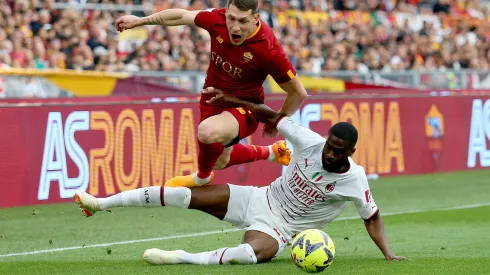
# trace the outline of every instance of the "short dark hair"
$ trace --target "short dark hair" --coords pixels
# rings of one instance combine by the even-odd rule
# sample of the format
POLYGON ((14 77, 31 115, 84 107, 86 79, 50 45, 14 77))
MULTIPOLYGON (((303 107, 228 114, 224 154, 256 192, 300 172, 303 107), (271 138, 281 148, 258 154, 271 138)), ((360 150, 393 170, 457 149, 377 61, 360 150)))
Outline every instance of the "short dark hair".
POLYGON ((334 125, 330 128, 329 133, 343 140, 344 140, 348 141, 351 145, 353 148, 356 144, 358 139, 358 132, 356 128, 350 123, 346 122, 339 122, 334 125))
POLYGON ((258 0, 228 0, 228 4, 227 7, 228 7, 232 4, 242 11, 246 11, 251 10, 252 12, 252 14, 256 14, 258 11, 258 0))

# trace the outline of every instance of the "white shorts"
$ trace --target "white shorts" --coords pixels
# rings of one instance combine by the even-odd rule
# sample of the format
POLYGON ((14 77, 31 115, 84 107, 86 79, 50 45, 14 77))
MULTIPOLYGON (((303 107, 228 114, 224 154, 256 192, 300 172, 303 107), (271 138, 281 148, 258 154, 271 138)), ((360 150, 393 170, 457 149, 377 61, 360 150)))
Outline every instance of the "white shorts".
POLYGON ((279 248, 276 256, 282 252, 287 245, 291 238, 291 236, 284 230, 285 226, 281 223, 277 217, 272 214, 267 196, 268 187, 240 186, 228 184, 230 189, 230 196, 228 204, 228 210, 224 220, 231 223, 235 226, 242 229, 259 231, 269 235, 278 241, 279 248))

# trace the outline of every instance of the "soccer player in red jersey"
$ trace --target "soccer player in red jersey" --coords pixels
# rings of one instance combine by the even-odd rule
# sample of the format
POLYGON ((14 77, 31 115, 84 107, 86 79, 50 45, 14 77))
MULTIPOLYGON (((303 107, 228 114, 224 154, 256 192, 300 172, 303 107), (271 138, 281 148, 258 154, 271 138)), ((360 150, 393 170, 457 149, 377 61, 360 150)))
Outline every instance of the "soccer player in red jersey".
MULTIPOLYGON (((269 74, 288 95, 279 113, 290 116, 296 112, 306 97, 307 93, 297 77, 296 72, 270 27, 259 19, 257 0, 228 0, 227 8, 192 11, 181 9, 167 9, 146 17, 126 15, 116 21, 116 30, 121 31, 145 25, 155 25, 176 26, 180 25, 197 26, 208 31, 211 39, 211 56, 204 87, 208 92, 216 88, 244 100, 255 103, 263 103, 264 99, 263 84, 269 74)), ((214 96, 210 93, 201 95, 200 105, 201 117, 197 133, 199 148, 197 173, 185 176, 174 177, 164 184, 168 187, 184 186, 192 187, 209 183, 213 178, 213 169, 222 169, 232 165, 265 159, 288 165, 291 156, 284 141, 277 142, 271 146, 258 146, 239 144, 240 140, 254 133, 258 127, 258 123, 251 112, 240 107, 221 104, 213 104, 208 101, 214 96)), ((266 135, 276 136, 277 132, 272 125, 265 125, 263 130, 266 135)))

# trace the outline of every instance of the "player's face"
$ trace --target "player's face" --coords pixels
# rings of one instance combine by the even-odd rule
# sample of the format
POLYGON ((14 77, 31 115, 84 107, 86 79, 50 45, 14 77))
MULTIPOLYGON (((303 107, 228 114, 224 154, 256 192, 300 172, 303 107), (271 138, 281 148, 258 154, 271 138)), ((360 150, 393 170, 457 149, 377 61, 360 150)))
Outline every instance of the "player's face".
POLYGON ((323 149, 323 154, 322 159, 324 168, 329 171, 335 171, 340 166, 345 163, 346 159, 353 154, 355 150, 350 143, 350 142, 339 138, 331 134, 329 134, 326 141, 325 145, 323 149))
POLYGON ((251 35, 256 31, 259 18, 258 13, 252 15, 252 10, 244 11, 239 10, 234 4, 230 4, 227 10, 226 15, 226 22, 230 37, 230 40, 233 45, 240 45, 251 35))

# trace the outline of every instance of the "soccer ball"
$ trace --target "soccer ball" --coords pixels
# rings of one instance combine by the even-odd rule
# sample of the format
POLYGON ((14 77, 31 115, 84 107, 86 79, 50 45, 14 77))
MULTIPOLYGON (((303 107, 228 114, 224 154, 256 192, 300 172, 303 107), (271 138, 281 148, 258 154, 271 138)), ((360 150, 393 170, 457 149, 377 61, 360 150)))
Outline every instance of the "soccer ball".
POLYGON ((304 272, 313 273, 321 272, 331 265, 335 255, 335 247, 333 242, 329 235, 320 230, 314 229, 308 229, 298 234, 293 240, 291 248, 291 254, 294 264, 304 272))

